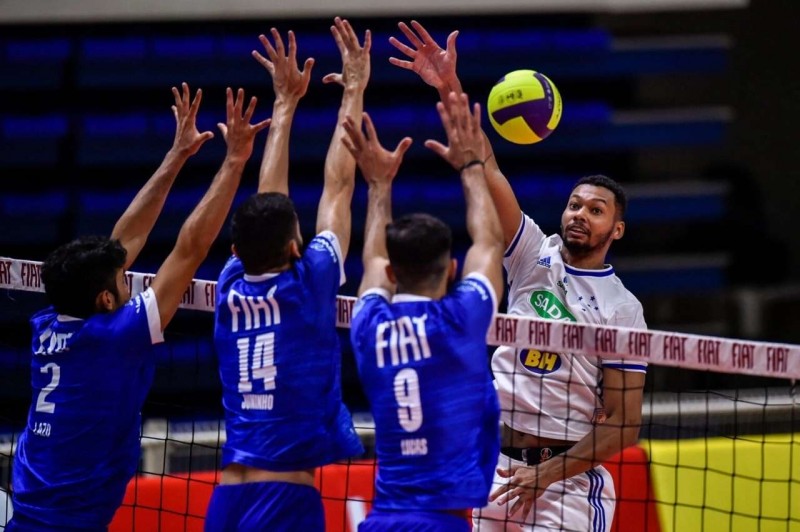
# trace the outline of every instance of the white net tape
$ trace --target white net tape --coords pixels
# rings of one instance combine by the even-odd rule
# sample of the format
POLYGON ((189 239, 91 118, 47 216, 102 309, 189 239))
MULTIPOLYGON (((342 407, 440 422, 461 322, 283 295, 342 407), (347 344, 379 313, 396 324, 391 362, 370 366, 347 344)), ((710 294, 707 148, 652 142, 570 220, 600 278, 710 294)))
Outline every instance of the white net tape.
MULTIPOLYGON (((487 336, 487 344, 529 348, 533 346, 542 351, 563 352, 608 358, 636 359, 661 366, 672 366, 690 369, 792 379, 800 379, 800 346, 787 344, 752 341, 654 330, 638 330, 622 327, 606 326, 497 314, 487 336)), ((0 288, 25 291, 44 292, 40 262, 0 257, 0 288)), ((183 296, 181 308, 214 312, 216 282, 193 280, 183 296)), ((349 327, 355 298, 340 295, 337 299, 337 326, 349 327)), ((147 288, 154 278, 154 274, 127 272, 126 282, 134 295, 147 288)))

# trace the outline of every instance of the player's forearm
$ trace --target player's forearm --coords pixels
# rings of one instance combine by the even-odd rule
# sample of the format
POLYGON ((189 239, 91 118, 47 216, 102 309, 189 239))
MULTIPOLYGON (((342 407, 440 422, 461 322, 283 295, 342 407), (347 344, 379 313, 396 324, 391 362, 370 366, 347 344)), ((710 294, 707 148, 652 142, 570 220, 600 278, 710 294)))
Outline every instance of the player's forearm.
POLYGON ((463 91, 463 89, 460 81, 457 76, 453 76, 451 79, 445 80, 441 86, 437 88, 440 100, 441 101, 446 104, 449 100, 449 93, 454 92, 459 96, 463 91))
POLYGON ((466 224, 467 230, 474 244, 489 248, 501 248, 503 239, 502 231, 499 218, 488 188, 482 164, 474 164, 461 171, 461 177, 466 203, 466 224))
POLYGON ((345 87, 342 102, 338 113, 336 126, 327 152, 324 171, 325 187, 335 190, 347 187, 354 188, 354 181, 356 161, 345 147, 342 140, 347 134, 342 124, 348 116, 352 118, 356 128, 361 128, 362 120, 364 89, 359 87, 345 87))
POLYGON ((596 427, 567 452, 543 463, 539 467, 542 476, 552 482, 556 482, 582 473, 602 463, 638 441, 640 424, 621 425, 616 424, 614 419, 609 418, 605 423, 596 427))
POLYGON ((208 190, 185 222, 180 232, 175 248, 181 254, 188 257, 192 257, 197 265, 204 259, 217 236, 227 216, 239 185, 246 161, 239 158, 226 157, 226 158, 208 190))
POLYGON ((167 196, 179 172, 189 158, 189 154, 178 150, 173 147, 167 154, 159 167, 136 195, 113 229, 111 238, 119 240, 128 253, 126 261, 126 267, 131 264, 141 250, 163 208, 167 196))
POLYGON ((288 195, 289 143, 292 123, 299 99, 277 99, 274 104, 271 123, 260 168, 258 192, 279 192, 288 195))
POLYGON ((364 242, 362 256, 365 265, 376 258, 383 258, 388 259, 388 254, 386 246, 386 227, 392 220, 391 191, 391 184, 371 184, 368 189, 368 202, 364 242))

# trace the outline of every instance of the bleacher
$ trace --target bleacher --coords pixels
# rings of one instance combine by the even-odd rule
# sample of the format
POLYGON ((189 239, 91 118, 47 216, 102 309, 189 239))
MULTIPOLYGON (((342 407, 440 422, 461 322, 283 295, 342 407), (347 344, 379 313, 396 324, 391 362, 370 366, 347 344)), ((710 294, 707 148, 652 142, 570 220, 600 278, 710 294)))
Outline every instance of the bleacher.
MULTIPOLYGON (((603 172, 627 184, 630 196, 626 237, 614 246, 612 260, 621 279, 643 300, 650 327, 720 333, 730 332, 720 313, 697 311, 690 323, 678 318, 678 301, 714 306, 727 285, 726 271, 732 260, 730 250, 707 245, 703 234, 720 228, 727 215, 729 187, 725 182, 702 180, 703 157, 694 155, 723 148, 734 113, 723 101, 694 100, 680 89, 687 78, 696 85, 724 80, 729 70, 731 39, 725 34, 617 35, 580 15, 527 20, 496 17, 431 19, 425 22, 440 43, 453 28, 459 28, 459 70, 466 90, 478 101, 484 101, 493 83, 508 71, 523 68, 539 69, 555 81, 565 101, 563 119, 556 133, 537 146, 515 146, 490 133, 498 160, 516 190, 521 206, 548 232, 557 231, 567 194, 579 176, 603 172), (648 172, 642 158, 677 151, 688 161, 679 172, 648 172), (642 97, 640 86, 653 78, 670 84, 680 96, 673 103, 642 97)), ((256 36, 275 24, 280 30, 295 29, 301 58, 316 58, 312 85, 295 118, 291 147, 291 189, 306 240, 311 235, 321 188, 323 163, 340 98, 340 88, 322 85, 320 77, 341 67, 327 20, 295 20, 287 22, 117 24, 108 26, 10 27, 0 38, 0 152, 4 191, 0 199, 0 247, 3 255, 42 260, 50 249, 78 234, 107 233, 139 187, 156 168, 175 135, 170 87, 184 81, 205 91, 198 127, 210 130, 224 116, 223 88, 240 86, 261 98, 257 116, 269 116, 272 101, 270 77, 249 55, 260 46, 256 36)), ((387 36, 397 34, 393 19, 354 20, 356 30, 373 29, 372 76, 365 103, 386 143, 410 134, 415 140, 394 187, 395 214, 420 210, 437 214, 453 226, 458 256, 467 246, 461 186, 451 169, 421 145, 426 138, 443 138, 434 105, 436 94, 413 74, 389 65, 388 56, 397 55, 387 36)), ((223 157, 224 145, 219 135, 186 165, 135 269, 153 272, 173 244, 179 226, 201 195, 223 157)), ((353 238, 344 293, 353 295, 361 270, 359 257, 367 197, 360 176, 353 204, 353 238)), ((214 356, 208 343, 191 340, 165 354, 166 359, 197 367, 211 367, 214 356)), ((213 278, 229 252, 225 230, 197 277, 213 278)), ((258 142, 239 195, 253 193, 265 135, 258 142)), ((13 356, 16 372, 25 374, 27 363, 13 356)), ((191 331, 198 317, 191 315, 180 320, 191 331)), ((206 378, 201 386, 216 386, 206 378)))

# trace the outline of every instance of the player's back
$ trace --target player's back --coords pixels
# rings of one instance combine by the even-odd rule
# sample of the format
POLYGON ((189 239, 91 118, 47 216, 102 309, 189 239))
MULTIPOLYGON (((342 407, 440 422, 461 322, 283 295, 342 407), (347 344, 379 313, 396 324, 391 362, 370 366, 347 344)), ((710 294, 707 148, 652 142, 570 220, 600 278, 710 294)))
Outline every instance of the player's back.
POLYGON ((469 276, 440 301, 400 294, 389 303, 387 296, 376 291, 364 295, 359 301, 353 321, 352 338, 362 384, 369 399, 376 426, 376 449, 378 457, 376 509, 456 509, 485 505, 499 449, 498 434, 499 407, 488 369, 486 333, 494 312, 494 298, 489 283, 481 276, 469 276))
POLYGON ((311 468, 360 453, 363 449, 353 428, 351 416, 341 401, 340 366, 340 348, 335 325, 335 299, 340 280, 340 255, 330 233, 323 233, 312 240, 303 258, 282 273, 247 276, 238 258, 231 258, 221 274, 217 289, 217 303, 215 338, 223 387, 223 402, 226 413, 226 442, 223 452, 223 467, 233 462, 274 471, 287 471, 311 468))
POLYGON ((128 481, 136 471, 139 456, 140 410, 153 379, 155 354, 151 344, 162 340, 155 301, 150 291, 112 313, 94 315, 85 320, 60 316, 51 308, 37 313, 31 321, 33 331, 31 377, 33 395, 26 430, 22 434, 15 458, 13 478, 15 514, 30 517, 53 526, 91 527, 106 526, 121 502, 128 481))

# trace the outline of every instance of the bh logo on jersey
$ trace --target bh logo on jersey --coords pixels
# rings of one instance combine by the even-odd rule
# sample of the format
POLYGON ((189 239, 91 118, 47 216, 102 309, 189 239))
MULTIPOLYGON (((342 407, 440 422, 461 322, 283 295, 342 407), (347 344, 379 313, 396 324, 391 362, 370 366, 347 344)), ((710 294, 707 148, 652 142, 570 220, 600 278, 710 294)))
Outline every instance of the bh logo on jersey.
POLYGON ((537 349, 522 349, 519 355, 521 364, 530 372, 540 375, 544 375, 552 373, 556 371, 561 367, 562 363, 560 354, 546 351, 541 351, 537 349))

